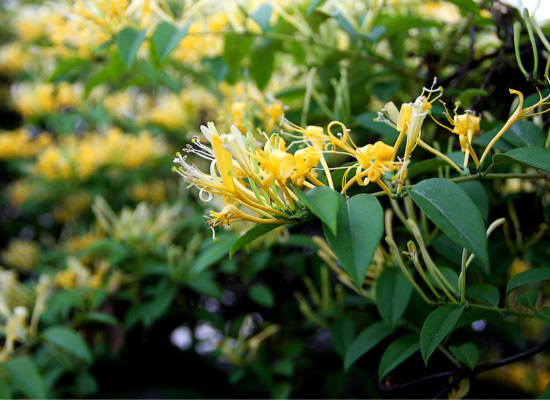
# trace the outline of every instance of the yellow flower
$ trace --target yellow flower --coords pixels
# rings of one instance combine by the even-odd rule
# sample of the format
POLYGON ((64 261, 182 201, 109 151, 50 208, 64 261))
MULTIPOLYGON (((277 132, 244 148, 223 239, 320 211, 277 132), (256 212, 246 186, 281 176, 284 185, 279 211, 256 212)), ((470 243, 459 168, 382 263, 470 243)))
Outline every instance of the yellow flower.
POLYGON ((7 249, 2 252, 2 259, 6 265, 21 271, 30 271, 39 263, 39 247, 37 243, 32 241, 17 239, 13 239, 10 243, 7 249))

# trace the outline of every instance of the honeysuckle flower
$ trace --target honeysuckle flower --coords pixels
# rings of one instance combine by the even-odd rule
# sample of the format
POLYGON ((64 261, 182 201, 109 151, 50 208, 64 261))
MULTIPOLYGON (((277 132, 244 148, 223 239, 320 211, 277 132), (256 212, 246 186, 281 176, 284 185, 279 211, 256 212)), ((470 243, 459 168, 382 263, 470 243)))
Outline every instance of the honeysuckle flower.
POLYGON ((509 89, 510 93, 518 96, 519 103, 512 115, 509 118, 505 124, 490 142, 479 160, 482 164, 490 150, 494 145, 502 136, 515 122, 523 119, 550 111, 550 94, 543 98, 539 90, 539 100, 531 106, 523 108, 524 96, 519 90, 509 89), (546 109, 536 110, 540 107, 547 107, 546 109))

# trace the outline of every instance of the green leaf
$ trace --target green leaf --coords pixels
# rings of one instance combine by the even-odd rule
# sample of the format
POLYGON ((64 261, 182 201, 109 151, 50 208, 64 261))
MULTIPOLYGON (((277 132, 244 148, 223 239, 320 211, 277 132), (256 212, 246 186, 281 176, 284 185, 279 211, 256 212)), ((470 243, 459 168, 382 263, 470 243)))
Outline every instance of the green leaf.
POLYGON ((428 359, 443 340, 453 329, 464 309, 464 306, 446 305, 437 308, 428 315, 423 325, 420 336, 420 343, 421 351, 425 364, 427 364, 428 359))
POLYGON ((264 3, 255 9, 250 15, 255 22, 259 25, 263 32, 269 27, 269 24, 272 12, 272 7, 268 4, 264 3))
POLYGON ((2 367, 10 382, 20 391, 26 396, 33 399, 42 399, 47 397, 44 382, 35 364, 31 359, 24 357, 15 357, 3 364, 2 367))
POLYGON ((368 268, 374 256, 374 253, 383 233, 383 210, 378 201, 374 196, 367 194, 359 194, 346 201, 343 196, 339 195, 336 235, 323 223, 323 230, 326 238, 345 272, 350 276, 357 287, 361 286, 368 268))
POLYGON ((233 70, 237 68, 240 64, 243 58, 248 54, 253 43, 253 38, 248 36, 226 36, 224 44, 224 49, 223 58, 226 64, 229 68, 233 70))
POLYGON ((410 333, 396 340, 389 345, 384 352, 381 358, 378 369, 378 373, 380 381, 386 375, 402 363, 419 350, 420 347, 418 335, 415 333, 410 333))
POLYGON ((536 168, 544 171, 550 173, 550 149, 527 147, 520 148, 514 149, 502 154, 495 154, 493 157, 493 163, 497 164, 504 163, 513 163, 536 168))
POLYGON ((544 147, 545 141, 545 136, 541 128, 539 127, 531 121, 524 120, 522 121, 518 121, 511 126, 510 129, 501 137, 504 139, 515 147, 521 148, 522 147, 535 147, 540 148, 544 147))
POLYGON ((215 280, 212 271, 208 271, 188 279, 184 284, 198 293, 203 295, 220 299, 222 294, 222 291, 219 285, 215 280))
POLYGON ((548 325, 550 325, 550 307, 544 307, 539 310, 539 311, 535 313, 535 317, 541 321, 548 325))
POLYGON ((467 287, 466 292, 466 296, 480 303, 494 307, 498 307, 499 300, 500 298, 499 291, 496 287, 489 285, 475 285, 467 287))
MULTIPOLYGON (((413 162, 408 170, 407 174, 407 178, 412 178, 417 176, 426 172, 434 171, 438 168, 444 166, 448 166, 449 164, 441 158, 433 158, 424 160, 417 162, 413 162)), ((446 154, 450 159, 459 165, 462 165, 464 160, 464 154, 460 151, 455 151, 446 154)))
POLYGON ((233 243, 229 252, 229 256, 231 259, 235 252, 239 250, 245 246, 249 243, 261 236, 275 229, 284 225, 285 224, 264 224, 262 223, 255 226, 247 231, 233 243))
POLYGON ((518 303, 528 308, 534 309, 536 305, 538 298, 538 293, 534 290, 532 290, 527 293, 518 295, 516 299, 518 303))
POLYGON ((466 193, 480 210, 484 220, 487 221, 489 213, 489 201, 486 189, 482 183, 478 181, 467 181, 465 182, 461 182, 458 184, 466 193))
POLYGON ((158 24, 151 38, 158 60, 162 62, 178 45, 182 39, 186 36, 190 24, 188 23, 180 29, 164 21, 158 24))
POLYGON ((142 44, 145 38, 146 34, 146 29, 138 31, 130 27, 126 27, 117 34, 115 38, 115 42, 117 46, 117 50, 119 55, 125 66, 129 69, 132 65, 134 61, 138 51, 142 44))
POLYGON ((470 88, 462 91, 459 96, 459 100, 461 104, 464 108, 469 108, 471 105, 471 100, 478 96, 482 96, 486 97, 488 94, 486 90, 477 88, 470 88))
POLYGON ((545 267, 543 268, 536 268, 527 270, 520 273, 512 277, 509 281, 506 287, 506 293, 508 294, 513 290, 521 286, 526 285, 532 284, 542 280, 550 280, 550 267, 545 267))
POLYGON ((459 361, 473 370, 479 359, 479 351, 476 346, 472 343, 466 343, 458 347, 452 346, 448 347, 451 352, 459 361))
POLYGON ((550 399, 550 381, 547 385, 545 390, 544 391, 537 399, 550 399))
POLYGON ((356 123, 372 132, 377 133, 383 136, 386 136, 395 140, 398 138, 399 132, 388 125, 382 122, 376 122, 377 114, 373 112, 366 112, 359 115, 357 115, 354 119, 356 123))
POLYGON ((266 86, 273 72, 275 51, 274 46, 270 45, 262 46, 256 49, 251 53, 249 71, 251 76, 254 80, 259 88, 262 89, 266 86))
POLYGON ((293 370, 294 370, 294 366, 291 359, 283 359, 273 365, 272 369, 272 373, 284 376, 292 376, 293 370))
POLYGON ((57 346, 72 355, 88 363, 92 363, 93 357, 91 352, 85 341, 72 329, 62 326, 53 326, 45 330, 42 335, 46 341, 57 346))
POLYGON ((193 265, 190 272, 193 275, 198 275, 223 258, 229 252, 235 241, 235 236, 231 235, 218 235, 218 241, 208 246, 205 251, 201 253, 194 261, 193 265))
POLYGON ((353 322, 350 318, 346 317, 342 317, 335 320, 332 324, 330 328, 332 342, 333 346, 336 351, 340 356, 344 357, 353 340, 355 334, 355 330, 353 322))
MULTIPOLYGON (((451 3, 453 3, 463 10, 469 12, 476 14, 476 15, 479 14, 479 8, 476 3, 472 0, 447 0, 451 3)), ((474 89, 469 89, 472 90, 474 89)), ((482 89, 477 89, 480 90, 482 89)))
POLYGON ((402 315, 408 305, 412 291, 412 285, 398 268, 385 268, 376 281, 376 305, 379 312, 383 319, 389 324, 394 326, 402 315))
POLYGON ((268 308, 273 308, 275 303, 275 299, 273 293, 270 288, 265 285, 261 284, 255 284, 250 287, 248 291, 248 295, 253 301, 262 306, 268 308))
POLYGON ((305 193, 302 192, 298 189, 294 190, 299 199, 303 202, 305 206, 327 226, 334 235, 336 235, 337 225, 337 216, 339 201, 341 197, 339 193, 327 186, 317 186, 305 193))
MULTIPOLYGON (((9 383, 5 380, 4 375, 2 372, 0 372, 0 398, 3 399, 11 399, 12 397, 11 389, 9 383)), ((0 370, 1 371, 1 367, 0 370)))
POLYGON ((425 180, 414 186, 409 192, 414 202, 422 209, 429 219, 457 244, 475 254, 483 263, 488 264, 488 255, 485 223, 480 211, 460 186, 446 179, 434 178, 425 180))
POLYGON ((365 329, 352 341, 346 352, 344 359, 344 367, 347 371, 351 365, 352 365, 361 357, 387 337, 393 330, 392 326, 383 321, 378 321, 365 329))
POLYGON ((308 16, 311 15, 314 10, 326 1, 324 0, 311 0, 306 12, 308 16))
POLYGON ((75 323, 96 323, 108 325, 118 325, 119 322, 115 316, 103 312, 95 311, 90 311, 84 314, 78 314, 74 317, 75 323))
POLYGON ((406 34, 407 31, 411 29, 426 29, 433 27, 441 28, 444 26, 435 20, 416 16, 403 14, 395 15, 386 14, 376 19, 375 24, 378 25, 382 25, 386 28, 385 37, 391 36, 395 34, 406 34))

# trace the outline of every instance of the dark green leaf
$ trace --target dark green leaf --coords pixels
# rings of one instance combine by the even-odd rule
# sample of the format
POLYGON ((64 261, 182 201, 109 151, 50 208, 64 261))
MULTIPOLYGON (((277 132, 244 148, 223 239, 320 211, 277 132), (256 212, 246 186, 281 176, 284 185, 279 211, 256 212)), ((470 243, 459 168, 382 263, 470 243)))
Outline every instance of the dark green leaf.
POLYGON ((72 329, 62 326, 54 326, 46 329, 42 334, 46 342, 48 342, 57 346, 73 356, 74 356, 88 363, 92 362, 93 358, 92 354, 86 342, 72 329))
POLYGON ((449 348, 452 354, 462 363, 467 366, 471 369, 473 369, 477 363, 479 359, 479 351, 476 346, 472 343, 466 343, 458 347, 450 346, 449 348))
POLYGON ((461 104, 464 108, 469 108, 471 105, 471 101, 478 96, 481 96, 486 97, 488 94, 486 90, 477 88, 471 88, 463 90, 459 96, 459 100, 461 104))
POLYGON ((535 308, 538 298, 538 293, 534 290, 530 290, 530 291, 524 294, 519 294, 516 299, 518 303, 524 306, 524 307, 531 308, 531 309, 535 308))
POLYGON ((161 62, 177 47, 179 43, 186 35, 189 27, 189 23, 181 28, 176 27, 167 22, 164 21, 158 24, 151 38, 157 57, 161 62))
POLYGON ((250 15, 255 22, 259 25, 263 32, 269 27, 269 24, 272 12, 272 8, 269 4, 265 3, 255 9, 250 15))
POLYGON ((541 321, 548 325, 550 325, 550 307, 544 307, 535 313, 535 317, 541 321))
POLYGON ((256 284, 249 287, 248 294, 253 301, 262 306, 268 308, 273 308, 275 303, 275 299, 273 293, 270 288, 265 285, 261 284, 256 284))
POLYGON ((348 349, 352 342, 353 338, 355 334, 355 330, 353 322, 349 317, 343 317, 335 320, 332 324, 330 328, 332 342, 333 346, 336 351, 340 356, 344 357, 348 349))
POLYGON ((494 307, 498 307, 500 297, 498 289, 496 287, 488 285, 476 285, 467 287, 466 292, 466 296, 480 303, 494 307))
POLYGON ((316 186, 310 190, 305 194, 298 189, 294 191, 307 208, 327 226, 334 235, 336 234, 337 224, 337 218, 338 206, 340 197, 339 193, 327 186, 316 186))
POLYGON ((484 186, 481 182, 477 181, 467 181, 465 182, 460 182, 459 185, 466 193, 480 210, 484 220, 487 221, 489 212, 489 201, 487 193, 484 186))
POLYGON ((103 312, 95 311, 90 311, 84 314, 77 314, 74 319, 78 323, 96 323, 110 325, 117 325, 119 322, 115 316, 103 312))
POLYGON ((279 382, 274 385, 272 390, 271 391, 271 396, 269 396, 273 399, 289 399, 292 392, 292 386, 290 383, 286 382, 279 382))
POLYGON ((35 364, 31 359, 24 357, 15 357, 3 364, 2 367, 10 382, 20 391, 26 396, 33 399, 42 399, 47 397, 44 382, 35 364))
POLYGON ((0 369, 0 398, 3 399, 11 399, 12 397, 11 389, 9 383, 5 380, 3 372, 1 370, 1 366, 0 369))
POLYGON ((325 224, 323 230, 329 244, 336 255, 345 272, 349 275, 357 286, 361 286, 368 268, 372 260, 374 253, 383 233, 383 210, 378 201, 373 195, 362 194, 351 197, 347 202, 340 194, 338 207, 336 236, 325 224))
POLYGON ((521 120, 523 121, 518 121, 512 125, 508 131, 501 137, 515 147, 521 148, 522 147, 535 147, 540 148, 544 147, 545 141, 545 136, 541 128, 536 125, 532 122, 527 120, 521 120))
POLYGON ((376 303, 379 313, 386 322, 391 325, 395 325, 407 307, 412 291, 412 285, 398 268, 385 268, 380 276, 376 279, 376 303))
POLYGON ((482 215, 478 208, 460 186, 446 179, 434 178, 425 180, 416 185, 409 191, 413 200, 425 213, 432 222, 461 247, 465 248, 480 258, 483 263, 488 264, 488 256, 486 230, 482 215))
POLYGON ((284 359, 280 361, 273 365, 272 369, 272 373, 284 376, 292 376, 292 375, 294 368, 292 361, 289 359, 284 359))
POLYGON ((506 292, 507 294, 513 290, 521 286, 535 283, 542 280, 550 280, 550 268, 546 267, 544 268, 540 268, 530 269, 522 272, 512 277, 509 281, 506 287, 506 292))
POLYGON ((356 123, 372 132, 377 133, 383 136, 386 136, 395 140, 398 138, 399 132, 388 125, 382 122, 376 122, 377 114, 372 112, 366 112, 358 115, 354 118, 356 123))
POLYGON ((527 147, 520 148, 514 149, 502 154, 496 154, 492 157, 495 164, 506 163, 515 163, 536 168, 544 171, 550 173, 550 149, 527 147))
POLYGON ((249 70, 251 76, 254 80, 259 88, 262 89, 266 86, 273 72, 275 51, 274 46, 262 46, 256 49, 251 53, 249 70))
POLYGON ((131 67, 134 61, 138 51, 142 44, 145 38, 146 33, 146 29, 138 31, 130 27, 126 27, 117 34, 115 38, 115 42, 117 46, 117 50, 120 57, 126 67, 129 68, 131 67))
POLYGON ((352 342, 346 352, 344 360, 344 368, 347 370, 352 365, 361 357, 378 344, 390 334, 392 333, 393 327, 383 321, 379 321, 364 329, 352 342))
POLYGON ((453 329, 464 309, 464 306, 446 305, 437 308, 429 314, 424 323, 421 331, 420 340, 421 352, 426 365, 429 358, 443 340, 453 329))
POLYGON ((420 347, 418 335, 415 333, 410 333, 396 340, 389 345, 384 352, 381 358, 378 369, 378 373, 380 381, 386 375, 402 363, 419 350, 420 347))
POLYGON ((229 256, 232 257, 234 253, 242 248, 254 240, 263 235, 275 229, 284 225, 285 224, 258 224, 250 229, 235 241, 231 247, 229 252, 229 256))
POLYGON ((189 287, 198 293, 206 296, 213 297, 218 299, 221 298, 222 291, 219 285, 215 280, 211 270, 206 272, 188 279, 184 284, 189 287))
POLYGON ((550 399, 550 381, 547 385, 545 390, 544 391, 537 399, 550 399))

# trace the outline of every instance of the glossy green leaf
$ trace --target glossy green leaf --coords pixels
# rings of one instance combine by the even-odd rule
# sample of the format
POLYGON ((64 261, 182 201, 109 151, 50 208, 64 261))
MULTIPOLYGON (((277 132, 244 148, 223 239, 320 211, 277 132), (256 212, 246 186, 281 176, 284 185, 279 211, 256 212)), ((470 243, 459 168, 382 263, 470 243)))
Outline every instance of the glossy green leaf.
POLYGON ((374 256, 374 253, 383 233, 383 210, 378 201, 374 196, 366 194, 359 194, 346 201, 343 196, 339 195, 336 235, 323 223, 323 230, 328 242, 338 259, 344 270, 359 288, 362 284, 366 272, 374 256))
POLYGON ((489 213, 489 201, 486 189, 482 183, 478 181, 467 181, 458 183, 458 184, 466 193, 480 210, 484 220, 487 221, 489 213))
POLYGON ((466 287, 466 293, 467 297, 471 299, 480 303, 494 307, 498 307, 499 300, 500 298, 499 291, 496 287, 489 285, 475 285, 466 287))
POLYGON ((274 295, 271 289, 265 285, 261 284, 254 284, 249 288, 248 293, 249 297, 255 302, 260 305, 267 308, 271 308, 275 305, 275 300, 274 295))
POLYGON ((461 187, 447 179, 434 178, 425 180, 414 186, 409 192, 414 202, 422 209, 429 219, 457 244, 475 254, 483 263, 488 264, 488 255, 485 223, 479 209, 461 187))
POLYGON ((15 357, 2 364, 2 368, 11 383, 22 393, 26 396, 33 399, 42 399, 47 397, 44 382, 35 364, 31 359, 24 357, 15 357))
POLYGON ((285 224, 258 224, 247 231, 233 243, 229 252, 229 256, 232 257, 234 253, 242 248, 254 240, 263 235, 275 229, 284 225, 285 224))
POLYGON ((178 28, 167 22, 164 21, 158 24, 151 38, 158 60, 162 62, 178 45, 188 32, 189 23, 182 27, 178 28))
POLYGON ((332 342, 334 348, 338 354, 344 357, 347 351, 353 340, 355 333, 355 328, 351 319, 347 317, 343 317, 335 320, 332 324, 330 328, 332 342))
POLYGON ((117 50, 120 57, 126 67, 129 68, 131 67, 136 57, 137 53, 143 42, 145 38, 146 34, 146 29, 138 31, 130 27, 126 27, 117 34, 115 38, 115 43, 117 46, 117 50))
POLYGON ((344 359, 344 368, 347 370, 352 365, 361 357, 378 344, 393 332, 393 327, 385 322, 383 321, 378 321, 365 329, 352 341, 346 352, 344 359))
POLYGON ((269 26, 270 19, 272 14, 272 8, 269 4, 265 3, 255 9, 250 15, 253 20, 258 24, 264 32, 269 26))
POLYGON ((412 285, 398 268, 385 268, 376 281, 376 305, 378 310, 384 321, 391 325, 395 325, 407 307, 412 291, 412 285))
POLYGON ((428 315, 423 325, 420 336, 420 344, 421 352, 426 365, 429 358, 443 340, 453 329, 464 309, 464 306, 446 305, 437 308, 428 315))
POLYGON ((42 334, 46 342, 53 344, 57 346, 73 356, 74 356, 88 363, 92 362, 93 358, 92 354, 86 342, 72 329, 62 326, 54 326, 46 329, 42 334))
POLYGON ((521 286, 526 285, 533 284, 539 281, 546 280, 550 279, 550 267, 545 267, 543 268, 536 268, 527 270, 520 273, 512 277, 509 281, 506 287, 506 293, 508 294, 513 290, 521 286))
POLYGON ((4 374, 0 366, 0 399, 11 399, 12 397, 11 389, 9 384, 4 377, 4 374))
POLYGON ((298 197, 310 211, 322 221, 330 230, 334 234, 336 234, 337 226, 337 217, 340 195, 339 193, 327 186, 317 186, 305 193, 301 192, 298 188, 295 192, 298 197))
POLYGON ((378 373, 380 381, 386 375, 418 351, 420 347, 418 335, 415 333, 411 333, 397 339, 388 346, 381 357, 378 369, 378 373))
POLYGON ((544 171, 550 173, 550 149, 527 147, 523 147, 508 151, 503 154, 496 154, 492 157, 495 164, 508 163, 513 163, 536 168, 544 171))
POLYGON ((545 135, 540 127, 539 127, 531 121, 527 120, 522 120, 514 123, 506 133, 502 137, 509 143, 518 148, 527 147, 535 147, 540 148, 544 147, 545 141, 545 135))
POLYGON ((479 359, 479 351, 476 346, 472 343, 466 343, 458 347, 453 346, 449 346, 449 349, 454 356, 462 363, 471 369, 473 369, 477 363, 479 359))

